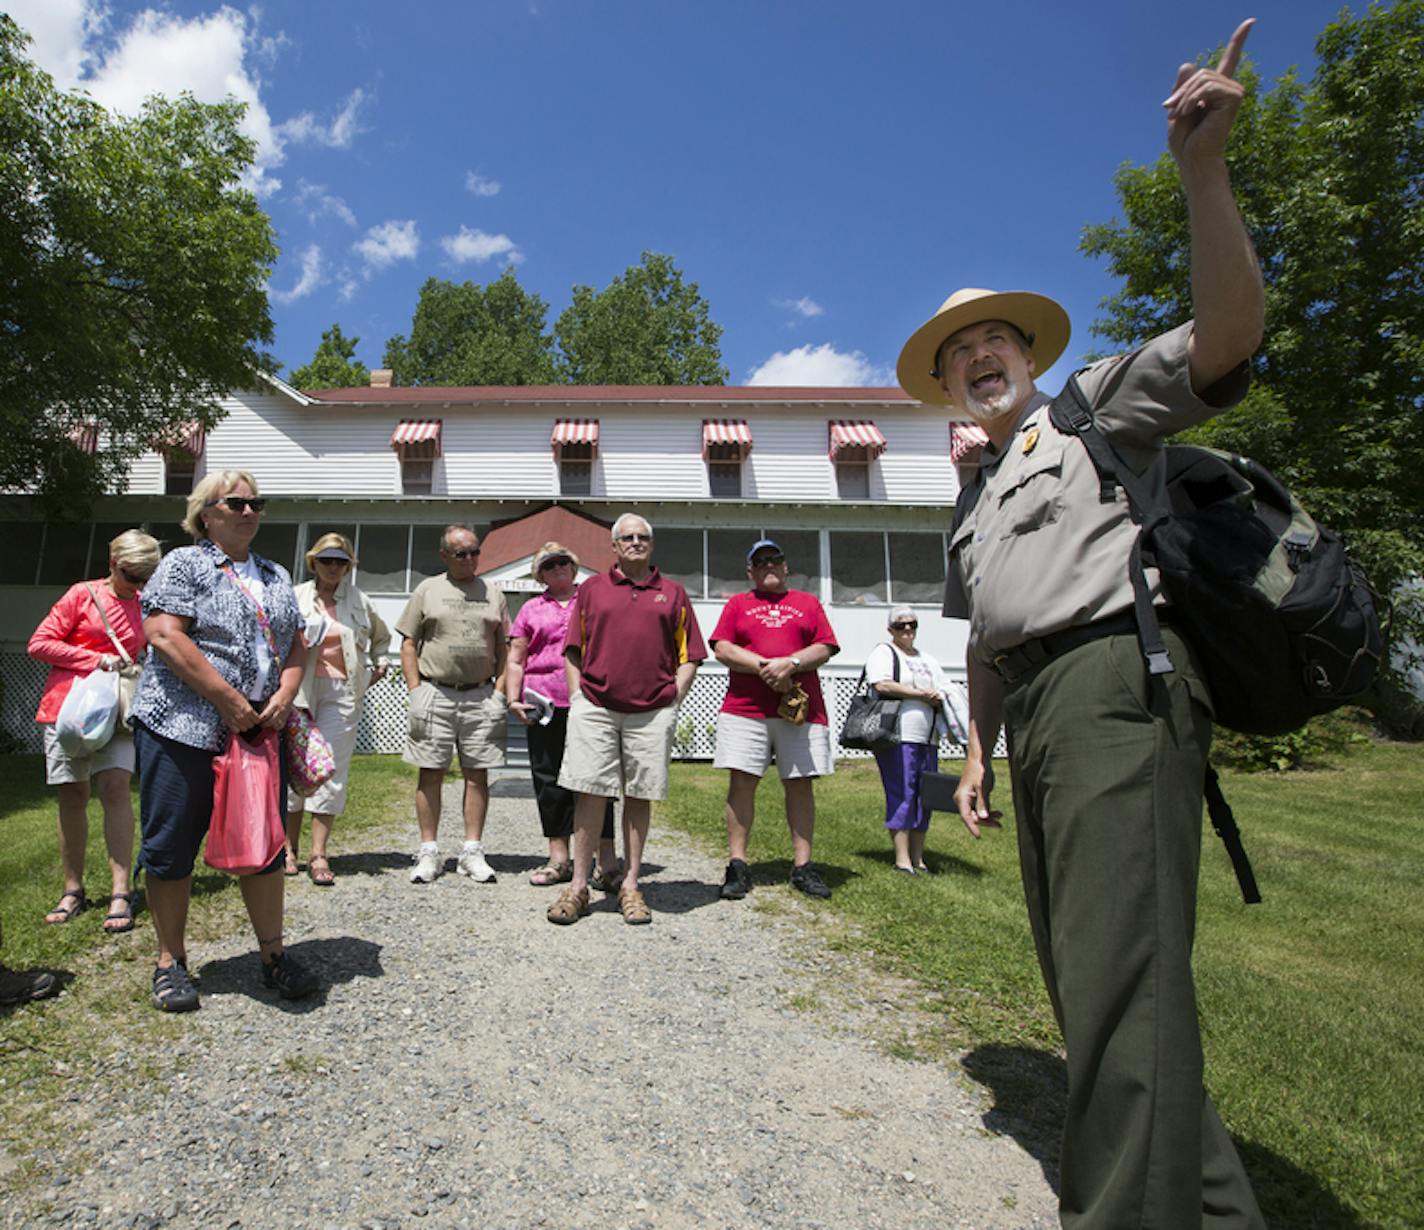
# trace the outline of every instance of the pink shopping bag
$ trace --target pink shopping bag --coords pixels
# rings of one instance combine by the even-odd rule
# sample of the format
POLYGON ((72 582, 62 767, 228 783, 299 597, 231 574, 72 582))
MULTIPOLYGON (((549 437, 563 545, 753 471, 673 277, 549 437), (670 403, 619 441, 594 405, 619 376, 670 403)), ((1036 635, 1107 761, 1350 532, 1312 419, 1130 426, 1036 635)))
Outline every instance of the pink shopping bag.
POLYGON ((227 749, 214 759, 213 811, 204 860, 211 867, 238 875, 252 874, 269 866, 284 846, 284 824, 278 801, 280 774, 279 732, 262 729, 230 736, 227 749))

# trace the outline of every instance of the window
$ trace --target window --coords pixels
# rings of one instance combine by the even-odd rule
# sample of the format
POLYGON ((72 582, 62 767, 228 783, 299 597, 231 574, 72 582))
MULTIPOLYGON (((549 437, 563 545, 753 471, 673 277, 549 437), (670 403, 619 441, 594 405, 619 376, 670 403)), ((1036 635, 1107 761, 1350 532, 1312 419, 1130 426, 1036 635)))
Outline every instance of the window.
POLYGON ((192 493, 196 471, 196 458, 188 454, 174 451, 165 456, 164 495, 187 495, 192 493))
POLYGON ((890 532, 888 536, 890 571, 890 601, 894 603, 938 603, 942 598, 945 574, 944 539, 941 533, 890 532))
MULTIPOLYGON (((368 593, 408 593, 407 574, 411 527, 406 525, 374 525, 362 524, 356 546, 360 564, 355 578, 358 585, 368 593)), ((420 527, 420 532, 431 533, 426 527, 420 527)))
MULTIPOLYGON (((87 577, 86 568, 92 526, 87 523, 80 525, 66 525, 51 522, 45 529, 43 556, 39 572, 39 585, 69 585, 87 577)), ((99 572, 107 573, 106 563, 99 572)))
POLYGON ((884 535, 879 532, 830 531, 831 599, 833 603, 845 605, 885 604, 888 599, 884 535))
POLYGON ((589 442, 571 442, 559 446, 558 455, 560 494, 566 496, 590 496, 592 492, 592 475, 595 445, 589 442))
POLYGON ((704 535, 700 529, 659 529, 655 528, 654 563, 663 575, 683 585, 692 599, 699 600, 704 596, 704 535))
POLYGON ((786 582, 787 587, 809 592, 819 598, 821 585, 820 533, 816 530, 780 530, 769 528, 762 535, 775 541, 782 549, 787 559, 788 572, 786 582))
POLYGON ((740 499, 742 495, 742 471, 741 446, 734 444, 715 444, 707 446, 707 459, 709 483, 709 493, 713 498, 740 499))
POLYGON ((839 459, 836 464, 837 494, 840 499, 850 501, 867 501, 870 495, 869 474, 869 460, 865 459, 839 459))
POLYGON ((746 551, 761 535, 756 529, 714 530, 707 531, 707 547, 708 599, 723 599, 748 590, 746 551))
POLYGON ((409 495, 427 495, 432 493, 433 483, 434 459, 403 456, 401 460, 402 493, 409 495))
POLYGON ((0 531, 4 536, 6 545, 4 551, 0 551, 0 584, 35 585, 45 527, 42 522, 0 522, 0 531))

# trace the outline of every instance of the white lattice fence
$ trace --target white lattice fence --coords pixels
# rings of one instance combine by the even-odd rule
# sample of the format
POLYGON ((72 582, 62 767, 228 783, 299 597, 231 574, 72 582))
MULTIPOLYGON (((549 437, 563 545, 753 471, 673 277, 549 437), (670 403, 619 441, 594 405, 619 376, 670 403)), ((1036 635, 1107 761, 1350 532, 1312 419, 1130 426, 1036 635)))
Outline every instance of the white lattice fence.
MULTIPOLYGON (((21 751, 42 751, 42 738, 33 718, 42 691, 47 669, 21 652, 0 652, 0 728, 21 751)), ((727 672, 720 667, 702 667, 679 713, 674 753, 677 759, 710 760, 715 752, 715 724, 725 693, 727 672)), ((358 731, 357 752, 398 753, 404 749, 407 726, 406 692, 396 660, 391 661, 388 675, 368 691, 358 731)), ((859 668, 823 668, 821 675, 833 733, 840 729, 859 678, 859 668)), ((867 759, 870 753, 842 748, 832 739, 837 757, 847 759, 867 759)), ((945 741, 939 751, 942 758, 962 758, 963 748, 945 741)), ((522 759, 515 748, 524 746, 520 731, 511 731, 511 761, 522 759)), ((994 754, 1001 758, 1005 753, 1002 738, 994 754)))

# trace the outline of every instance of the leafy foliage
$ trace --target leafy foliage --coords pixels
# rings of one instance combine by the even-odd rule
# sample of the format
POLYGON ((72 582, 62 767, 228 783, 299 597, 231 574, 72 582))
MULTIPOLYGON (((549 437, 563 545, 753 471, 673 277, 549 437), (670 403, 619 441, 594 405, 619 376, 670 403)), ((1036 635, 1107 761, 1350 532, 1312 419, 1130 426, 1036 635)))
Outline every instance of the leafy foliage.
POLYGON ((310 363, 292 372, 290 382, 299 389, 348 388, 369 385, 370 371, 354 356, 359 337, 346 338, 337 322, 329 330, 323 331, 320 343, 310 363))
MULTIPOLYGON (((1266 92, 1248 67, 1239 76, 1249 87, 1228 155, 1236 195, 1262 261, 1267 293, 1267 331, 1251 394, 1242 405, 1189 434, 1195 441, 1251 454, 1295 488, 1313 514, 1342 533, 1380 592, 1396 596, 1394 629, 1419 641, 1424 630, 1424 605, 1400 583, 1424 570, 1424 203, 1424 0, 1397 0, 1389 9, 1375 4, 1360 18, 1346 12, 1317 39, 1318 68, 1308 85, 1290 72, 1266 92)), ((1081 250, 1105 258, 1123 289, 1106 300, 1095 332, 1119 345, 1134 346, 1191 315, 1186 205, 1167 155, 1150 167, 1123 165, 1115 180, 1125 220, 1085 227, 1081 250)))
POLYGON ((257 343, 272 340, 265 285, 277 255, 269 220, 239 179, 253 161, 254 145, 238 131, 242 106, 153 97, 133 119, 113 116, 84 95, 62 92, 24 54, 28 39, 7 15, 0 14, 0 329, 0 488, 34 490, 47 510, 71 516, 97 494, 119 485, 134 458, 189 419, 210 426, 220 416, 219 398, 232 388, 250 386, 263 358, 257 343), (105 445, 92 455, 74 446, 74 436, 89 426, 99 428, 105 445))
POLYGON ((422 286, 409 339, 401 334, 387 341, 384 364, 393 371, 396 385, 408 386, 430 385, 446 386, 553 384, 555 375, 552 339, 544 332, 547 305, 539 295, 525 291, 510 268, 486 287, 468 281, 458 284, 430 277, 422 286))
POLYGON ((582 285, 573 287, 573 301, 556 323, 565 381, 575 384, 722 385, 729 379, 717 346, 723 329, 712 320, 697 283, 686 283, 670 256, 644 251, 639 264, 630 267, 601 293, 582 285))

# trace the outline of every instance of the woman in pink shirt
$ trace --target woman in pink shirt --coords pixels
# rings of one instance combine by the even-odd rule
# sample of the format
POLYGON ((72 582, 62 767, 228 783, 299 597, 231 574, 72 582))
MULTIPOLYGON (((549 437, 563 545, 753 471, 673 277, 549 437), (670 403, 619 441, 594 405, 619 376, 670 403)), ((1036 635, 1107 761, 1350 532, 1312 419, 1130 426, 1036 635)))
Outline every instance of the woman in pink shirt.
POLYGON ((117 670, 124 664, 113 642, 115 637, 133 662, 140 662, 146 646, 138 593, 161 559, 160 543, 145 532, 129 529, 110 542, 108 577, 75 584, 64 594, 34 632, 27 647, 30 656, 50 667, 35 720, 45 727, 46 783, 57 786, 63 894, 46 918, 48 924, 66 923, 88 906, 83 880, 88 831, 88 807, 92 782, 103 809, 112 883, 110 908, 103 925, 109 933, 127 932, 135 926, 130 878, 135 823, 129 786, 134 768, 134 747, 130 732, 121 725, 107 744, 86 756, 71 756, 58 744, 53 725, 73 683, 96 669, 117 670))
MULTIPOLYGON (((504 680, 505 694, 511 711, 527 726, 531 773, 543 831, 549 843, 549 862, 531 873, 530 882, 538 887, 563 883, 573 878, 569 842, 572 831, 574 795, 557 784, 568 726, 569 700, 563 648, 577 585, 578 560, 574 553, 556 542, 547 542, 535 554, 531 572, 547 589, 524 604, 512 625, 504 680), (547 721, 543 721, 539 704, 535 692, 552 706, 547 721)), ((621 873, 615 869, 613 802, 608 800, 599 858, 604 877, 615 884, 621 873)))

